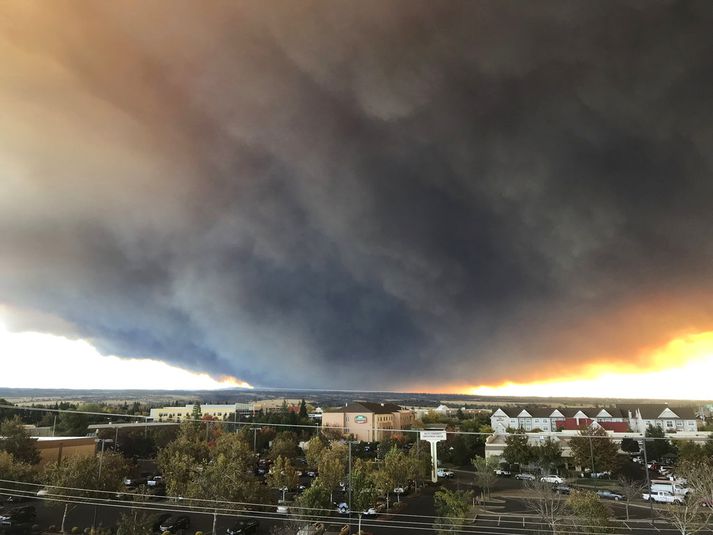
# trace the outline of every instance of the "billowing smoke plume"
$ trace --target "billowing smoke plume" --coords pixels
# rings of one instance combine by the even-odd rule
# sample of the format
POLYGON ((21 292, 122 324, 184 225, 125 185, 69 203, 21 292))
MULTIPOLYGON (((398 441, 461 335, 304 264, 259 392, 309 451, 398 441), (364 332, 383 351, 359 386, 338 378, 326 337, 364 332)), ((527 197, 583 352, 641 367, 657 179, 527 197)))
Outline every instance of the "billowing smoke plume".
POLYGON ((259 386, 401 388, 516 379, 594 358, 625 358, 644 343, 657 343, 682 330, 713 328, 713 241, 713 4, 709 2, 506 2, 361 1, 357 2, 16 2, 4 4, 0 29, 0 303, 60 318, 75 335, 91 338, 103 351, 125 356, 150 356, 217 374, 232 374, 259 386))

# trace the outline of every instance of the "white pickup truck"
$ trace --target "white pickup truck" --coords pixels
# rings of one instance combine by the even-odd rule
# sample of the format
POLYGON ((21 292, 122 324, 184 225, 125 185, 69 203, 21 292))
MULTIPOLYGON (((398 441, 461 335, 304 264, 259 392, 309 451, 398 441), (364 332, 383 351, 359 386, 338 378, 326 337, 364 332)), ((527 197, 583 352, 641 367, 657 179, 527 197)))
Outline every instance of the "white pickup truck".
POLYGON ((653 501, 657 503, 683 504, 685 496, 681 495, 673 494, 669 492, 661 491, 656 492, 646 493, 642 494, 642 498, 646 501, 653 501))

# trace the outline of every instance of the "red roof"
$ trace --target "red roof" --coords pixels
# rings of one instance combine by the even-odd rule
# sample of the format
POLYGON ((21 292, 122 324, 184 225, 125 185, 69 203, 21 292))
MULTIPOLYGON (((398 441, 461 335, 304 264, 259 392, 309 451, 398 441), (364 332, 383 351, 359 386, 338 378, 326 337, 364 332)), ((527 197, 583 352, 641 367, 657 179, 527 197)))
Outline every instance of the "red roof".
POLYGON ((587 418, 581 418, 577 419, 573 418, 564 418, 566 419, 556 421, 557 429, 564 430, 578 430, 584 427, 588 427, 594 421, 587 418))
POLYGON ((601 427, 608 431, 617 432, 629 432, 630 428, 628 422, 615 422, 605 421, 603 422, 597 422, 601 427))
MULTIPOLYGON (((581 429, 581 428, 590 426, 595 421, 588 418, 566 418, 566 419, 556 421, 557 429, 562 430, 570 430, 572 431, 581 429)), ((629 424, 625 422, 597 421, 597 424, 605 430, 615 432, 629 432, 629 424)))

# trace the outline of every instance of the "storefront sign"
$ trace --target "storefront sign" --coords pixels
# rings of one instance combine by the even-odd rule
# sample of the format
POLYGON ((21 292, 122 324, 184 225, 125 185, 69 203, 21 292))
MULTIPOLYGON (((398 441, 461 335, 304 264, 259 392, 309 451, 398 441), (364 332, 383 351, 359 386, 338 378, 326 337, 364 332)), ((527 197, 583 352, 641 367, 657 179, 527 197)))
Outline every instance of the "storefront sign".
POLYGON ((367 422, 367 417, 363 415, 358 415, 354 417, 354 423, 358 424, 362 424, 367 422))

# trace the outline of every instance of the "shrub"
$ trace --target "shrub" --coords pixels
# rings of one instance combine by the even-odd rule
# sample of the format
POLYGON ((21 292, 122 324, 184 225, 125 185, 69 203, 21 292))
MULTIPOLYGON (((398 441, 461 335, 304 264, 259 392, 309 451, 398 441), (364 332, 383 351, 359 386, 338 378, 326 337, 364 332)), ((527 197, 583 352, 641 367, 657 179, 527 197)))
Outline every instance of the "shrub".
POLYGON ((79 527, 75 526, 71 528, 71 534, 74 535, 78 535, 83 532, 82 531, 79 527))
POLYGON ((54 525, 50 525, 47 531, 52 533, 57 532, 57 527, 54 525))
POLYGON ((196 530, 195 535, 204 535, 203 531, 197 531, 196 530))

